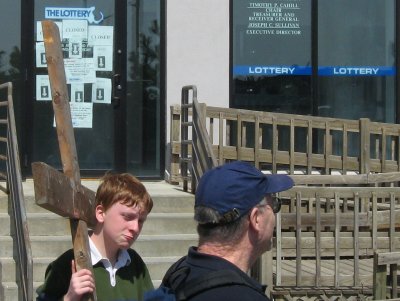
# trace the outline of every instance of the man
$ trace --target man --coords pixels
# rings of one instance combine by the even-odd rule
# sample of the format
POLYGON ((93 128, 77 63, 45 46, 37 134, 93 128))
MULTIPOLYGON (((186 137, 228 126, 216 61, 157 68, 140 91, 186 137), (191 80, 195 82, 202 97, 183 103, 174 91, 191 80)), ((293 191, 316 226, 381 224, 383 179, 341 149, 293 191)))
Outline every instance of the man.
POLYGON ((186 258, 173 266, 166 274, 163 284, 180 292, 194 283, 202 283, 209 276, 208 286, 214 281, 214 286, 192 296, 187 300, 196 301, 204 300, 209 301, 232 300, 249 301, 268 300, 259 283, 249 277, 247 273, 260 255, 271 249, 273 233, 276 219, 275 215, 280 209, 281 202, 273 194, 293 187, 293 180, 287 175, 265 175, 251 165, 237 160, 206 172, 200 180, 195 197, 195 219, 198 224, 197 229, 199 236, 199 242, 198 247, 191 247, 186 258), (240 281, 232 280, 230 285, 219 280, 210 280, 215 278, 215 271, 229 271, 234 273, 240 281), (183 270, 187 271, 183 278, 182 274, 183 270), (215 286, 215 281, 220 283, 215 286), (189 282, 192 284, 185 286, 189 282))
POLYGON ((80 300, 84 294, 91 292, 96 288, 97 301, 128 300, 142 300, 144 293, 154 288, 147 268, 142 259, 135 251, 130 248, 138 237, 145 221, 153 206, 152 200, 143 184, 134 176, 127 174, 108 174, 103 177, 96 194, 95 214, 97 222, 90 233, 89 241, 94 275, 87 269, 76 271, 73 258, 73 250, 71 249, 66 252, 49 265, 46 271, 45 282, 37 291, 38 295, 37 300, 80 300))

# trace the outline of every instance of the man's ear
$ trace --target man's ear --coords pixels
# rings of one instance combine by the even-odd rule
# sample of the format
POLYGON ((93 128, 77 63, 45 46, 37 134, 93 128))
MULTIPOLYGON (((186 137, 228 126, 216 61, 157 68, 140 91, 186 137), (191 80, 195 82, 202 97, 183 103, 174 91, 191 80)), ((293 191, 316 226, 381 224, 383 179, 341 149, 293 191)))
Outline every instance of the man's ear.
POLYGON ((256 207, 255 207, 251 209, 249 216, 249 227, 250 227, 255 230, 259 230, 260 226, 259 227, 260 215, 260 209, 256 207))
POLYGON ((103 206, 101 205, 97 205, 95 209, 95 215, 98 222, 100 223, 104 222, 105 211, 103 206))

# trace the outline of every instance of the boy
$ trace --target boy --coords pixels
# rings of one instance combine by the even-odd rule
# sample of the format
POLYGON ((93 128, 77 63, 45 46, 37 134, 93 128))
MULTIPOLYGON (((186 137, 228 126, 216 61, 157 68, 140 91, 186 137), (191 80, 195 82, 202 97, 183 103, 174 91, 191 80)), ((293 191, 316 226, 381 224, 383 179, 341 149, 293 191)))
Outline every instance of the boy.
POLYGON ((153 206, 152 200, 143 184, 136 177, 126 174, 105 174, 96 194, 95 216, 97 223, 90 232, 89 241, 94 274, 84 268, 77 272, 75 268, 72 249, 68 250, 47 267, 44 284, 37 289, 37 301, 52 300, 80 300, 84 294, 91 292, 96 288, 97 300, 120 300, 141 300, 145 291, 153 290, 153 285, 146 265, 138 254, 130 248, 138 237, 145 221, 153 206))

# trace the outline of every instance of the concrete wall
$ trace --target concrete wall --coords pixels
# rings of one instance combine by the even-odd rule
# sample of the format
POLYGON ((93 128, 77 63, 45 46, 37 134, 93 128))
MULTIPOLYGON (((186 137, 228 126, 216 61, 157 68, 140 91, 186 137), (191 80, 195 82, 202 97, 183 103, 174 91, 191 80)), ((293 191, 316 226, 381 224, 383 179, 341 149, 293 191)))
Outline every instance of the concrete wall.
POLYGON ((198 99, 214 106, 229 107, 229 0, 167 0, 166 46, 166 57, 167 61, 166 72, 166 92, 168 115, 169 113, 169 106, 180 102, 181 94, 181 88, 186 85, 196 85, 198 89, 198 99))
POLYGON ((197 85, 198 100, 212 106, 229 107, 229 0, 167 0, 166 5, 166 58, 167 62, 166 69, 167 131, 166 169, 169 167, 169 150, 168 146, 170 137, 170 105, 180 103, 182 87, 186 85, 197 85))

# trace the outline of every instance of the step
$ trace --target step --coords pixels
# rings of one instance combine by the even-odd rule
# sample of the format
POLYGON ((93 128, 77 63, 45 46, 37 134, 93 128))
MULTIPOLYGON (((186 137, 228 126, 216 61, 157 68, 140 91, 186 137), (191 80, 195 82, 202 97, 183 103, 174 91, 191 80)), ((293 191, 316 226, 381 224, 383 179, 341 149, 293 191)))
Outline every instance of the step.
POLYGON ((8 196, 6 195, 3 194, 5 193, 0 192, 0 212, 3 213, 8 213, 8 196))
POLYGON ((10 235, 10 218, 8 213, 1 213, 0 211, 0 234, 1 236, 6 235, 10 235))
POLYGON ((171 234, 196 234, 196 223, 194 219, 193 213, 150 213, 143 227, 141 235, 148 235, 171 234))
POLYGON ((0 236, 0 257, 13 257, 13 241, 11 236, 0 236))
POLYGON ((1 286, 1 292, 0 297, 2 301, 14 301, 19 300, 18 293, 18 287, 16 283, 17 282, 6 282, 2 281, 1 286))
MULTIPOLYGON (((143 256, 155 257, 159 256, 163 257, 168 256, 180 256, 186 253, 188 247, 197 244, 197 234, 170 234, 166 235, 141 235, 138 240, 134 243, 133 247, 137 252, 143 256)), ((32 258, 56 257, 72 247, 71 237, 66 235, 64 236, 55 236, 50 238, 43 236, 35 236, 31 237, 32 258)), ((0 241, 0 257, 12 257, 12 239, 3 237, 0 241)))
MULTIPOLYGON (((193 218, 193 213, 150 213, 143 227, 142 234, 162 234, 166 232, 170 234, 187 234, 196 233, 196 224, 193 218)), ((42 236, 68 235, 72 232, 70 232, 69 220, 53 213, 29 213, 27 217, 29 233, 32 236, 37 236, 44 235, 42 236)), ((8 214, 4 213, 0 213, 0 235, 10 235, 9 227, 10 219, 8 214)))
MULTIPOLYGON (((170 256, 168 257, 142 257, 148 268, 152 279, 155 280, 161 280, 165 274, 168 268, 182 256, 170 256)), ((15 282, 16 278, 16 267, 14 259, 10 258, 0 258, 0 265, 2 278, 2 282, 15 282)), ((56 258, 37 258, 33 260, 33 282, 43 282, 44 280, 46 270, 48 266, 56 258)))
POLYGON ((37 236, 41 235, 48 236, 52 236, 65 235, 70 234, 70 229, 69 220, 53 213, 47 212, 42 213, 31 213, 27 214, 28 226, 30 236, 37 236))
MULTIPOLYGON (((170 266, 178 260, 182 256, 171 256, 169 257, 142 257, 148 268, 152 279, 155 280, 161 280, 170 266)), ((38 259, 34 259, 33 266, 33 282, 44 282, 45 273, 47 266, 56 258, 40 258, 38 259)), ((14 262, 11 258, 2 264, 4 264, 2 270, 10 273, 11 275, 4 278, 4 281, 15 281, 15 265, 13 265, 14 262)))
MULTIPOLYGON (((153 213, 152 211, 149 215, 143 227, 142 234, 147 234, 151 235, 156 234, 162 234, 166 232, 170 234, 187 234, 196 233, 196 225, 192 213, 153 213)), ((70 235, 70 229, 69 220, 52 213, 28 213, 28 228, 31 236, 42 236, 70 235)), ((0 235, 9 235, 9 216, 4 213, 0 213, 0 235)))
MULTIPOLYGON (((169 212, 182 213, 193 213, 194 203, 194 195, 187 193, 182 194, 173 196, 174 195, 151 195, 153 200, 153 204, 152 213, 165 213, 169 212)), ((34 196, 25 196, 25 205, 27 213, 44 213, 49 211, 37 205, 35 201, 34 196)), ((2 202, 2 206, 0 206, 0 212, 7 212, 7 202, 2 202)))
MULTIPOLYGON (((184 192, 180 186, 171 185, 163 181, 155 182, 142 182, 147 189, 155 204, 152 212, 171 212, 171 210, 179 210, 176 212, 186 212, 188 213, 193 212, 194 196, 188 192, 184 192), (162 203, 158 201, 162 199, 162 203)), ((34 187, 32 179, 28 179, 23 182, 23 191, 25 199, 25 203, 26 211, 35 213, 46 212, 46 210, 35 204, 34 187)), ((8 196, 0 190, 0 212, 8 212, 8 196)), ((99 180, 83 180, 82 184, 91 190, 96 191, 98 186, 99 180)))
POLYGON ((2 282, 15 282, 16 278, 16 267, 14 259, 10 257, 5 257, 7 258, 0 258, 0 266, 1 278, 2 282))

